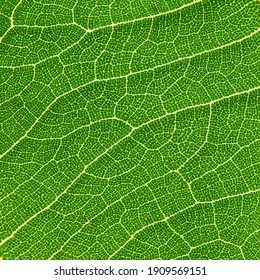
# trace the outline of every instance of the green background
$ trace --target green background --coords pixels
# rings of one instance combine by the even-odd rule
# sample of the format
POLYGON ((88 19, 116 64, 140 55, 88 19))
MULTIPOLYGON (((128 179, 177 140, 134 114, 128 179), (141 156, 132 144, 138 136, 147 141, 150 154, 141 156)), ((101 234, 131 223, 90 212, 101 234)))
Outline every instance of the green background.
POLYGON ((0 255, 5 259, 260 259, 260 170, 259 165, 260 143, 260 93, 260 1, 233 0, 113 0, 0 0, 0 210, 0 255))

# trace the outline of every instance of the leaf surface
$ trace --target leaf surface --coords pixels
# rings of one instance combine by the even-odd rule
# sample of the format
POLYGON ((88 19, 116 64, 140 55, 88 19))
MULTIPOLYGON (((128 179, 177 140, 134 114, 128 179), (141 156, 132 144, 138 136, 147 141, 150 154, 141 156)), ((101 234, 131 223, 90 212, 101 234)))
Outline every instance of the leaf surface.
POLYGON ((140 0, 77 0, 73 1, 49 0, 34 1, 24 0, 0 1, 0 235, 0 255, 7 259, 259 259, 260 201, 259 191, 260 181, 259 157, 260 151, 260 102, 260 2, 244 0, 166 0, 162 1, 140 0))

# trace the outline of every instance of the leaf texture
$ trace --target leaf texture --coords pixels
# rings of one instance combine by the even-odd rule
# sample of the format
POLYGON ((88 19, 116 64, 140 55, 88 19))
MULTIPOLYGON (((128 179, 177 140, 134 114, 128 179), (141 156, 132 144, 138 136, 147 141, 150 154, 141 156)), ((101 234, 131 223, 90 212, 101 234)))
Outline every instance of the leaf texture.
POLYGON ((260 102, 260 1, 235 0, 50 0, 0 0, 0 207, 0 254, 5 259, 260 259, 260 169, 259 165, 260 143, 260 102))

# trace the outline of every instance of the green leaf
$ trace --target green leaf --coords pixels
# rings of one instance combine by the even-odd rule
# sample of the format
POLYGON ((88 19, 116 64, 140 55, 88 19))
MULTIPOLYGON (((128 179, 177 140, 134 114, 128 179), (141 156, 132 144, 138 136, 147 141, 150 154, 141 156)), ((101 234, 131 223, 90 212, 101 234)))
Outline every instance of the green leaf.
POLYGON ((232 0, 63 0, 0 0, 0 226, 0 257, 6 259, 259 259, 260 205, 259 187, 260 183, 260 124, 260 1, 232 0))

